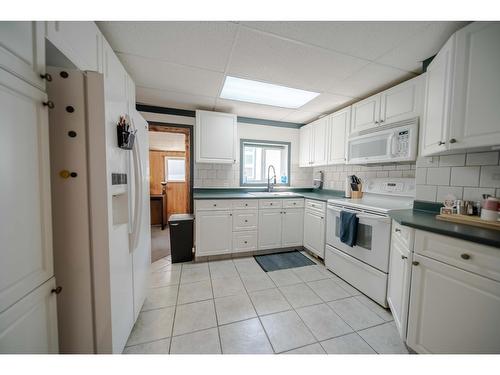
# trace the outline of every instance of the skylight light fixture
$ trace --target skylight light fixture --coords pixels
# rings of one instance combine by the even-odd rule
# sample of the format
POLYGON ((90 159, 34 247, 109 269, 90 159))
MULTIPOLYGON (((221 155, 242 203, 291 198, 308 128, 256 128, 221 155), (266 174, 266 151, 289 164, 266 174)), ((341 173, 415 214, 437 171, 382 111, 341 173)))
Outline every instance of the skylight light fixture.
POLYGON ((227 76, 220 96, 221 98, 280 107, 295 109, 302 106, 319 95, 319 93, 292 88, 273 84, 227 76))

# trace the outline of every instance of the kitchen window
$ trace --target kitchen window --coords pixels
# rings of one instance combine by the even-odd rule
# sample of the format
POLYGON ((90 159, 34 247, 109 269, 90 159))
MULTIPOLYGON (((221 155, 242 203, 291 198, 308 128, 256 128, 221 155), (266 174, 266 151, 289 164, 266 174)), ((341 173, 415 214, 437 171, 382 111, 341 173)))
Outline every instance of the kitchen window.
POLYGON ((167 182, 186 182, 186 173, 185 158, 173 157, 165 157, 165 174, 167 182))
MULTIPOLYGON (((268 169, 271 164, 276 172, 276 186, 290 186, 290 160, 291 146, 290 142, 269 141, 255 140, 248 140, 240 139, 240 186, 267 186, 268 169)), ((273 173, 271 169, 271 177, 273 173)))

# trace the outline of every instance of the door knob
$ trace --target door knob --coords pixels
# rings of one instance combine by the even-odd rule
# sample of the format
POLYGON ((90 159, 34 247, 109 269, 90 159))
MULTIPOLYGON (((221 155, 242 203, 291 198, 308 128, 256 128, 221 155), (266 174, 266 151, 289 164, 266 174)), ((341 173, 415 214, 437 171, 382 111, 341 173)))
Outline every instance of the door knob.
POLYGON ((454 138, 452 138, 448 141, 451 143, 455 143, 458 141, 454 138))
POLYGON ((55 294, 59 294, 61 293, 63 288, 60 286, 58 286, 50 291, 52 292, 50 293, 55 294))
POLYGON ((51 82, 52 80, 52 76, 48 73, 44 73, 46 74, 40 74, 40 76, 41 78, 47 80, 45 81, 51 82))
POLYGON ((49 100, 47 101, 42 103, 42 104, 50 109, 53 109, 55 106, 54 102, 53 102, 49 100))
POLYGON ((471 259, 469 258, 472 257, 468 254, 464 253, 465 254, 461 254, 461 258, 465 260, 471 259))
POLYGON ((419 265, 419 262, 418 261, 414 261, 413 260, 412 265, 417 266, 419 265))

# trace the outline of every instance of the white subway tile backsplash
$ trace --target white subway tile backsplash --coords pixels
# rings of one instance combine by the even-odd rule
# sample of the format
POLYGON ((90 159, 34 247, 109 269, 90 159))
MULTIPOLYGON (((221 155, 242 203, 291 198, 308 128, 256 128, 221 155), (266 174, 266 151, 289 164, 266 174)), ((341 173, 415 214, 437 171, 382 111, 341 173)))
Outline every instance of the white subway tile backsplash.
POLYGON ((426 184, 427 172, 427 168, 417 168, 415 176, 416 176, 416 184, 420 185, 424 185, 426 184))
POLYGON ((448 155, 440 156, 439 161, 439 166, 442 167, 463 166, 465 165, 465 159, 466 155, 464 154, 455 154, 453 155, 448 155))
POLYGON ((402 173, 403 171, 396 170, 393 170, 389 171, 389 177, 401 178, 402 177, 402 173))
POLYGON ((469 165, 473 166, 496 165, 498 164, 499 156, 499 152, 482 152, 480 153, 471 153, 467 154, 467 159, 466 164, 469 165))
POLYGON ((416 199, 419 200, 435 202, 436 201, 437 191, 437 186, 427 185, 417 185, 416 192, 416 199))
POLYGON ((489 187, 500 188, 500 166, 482 166, 481 168, 480 183, 479 187, 489 187))
POLYGON ((431 167, 438 167, 439 161, 439 157, 418 157, 416 163, 416 167, 426 167, 430 168, 431 167))
POLYGON ((484 194, 495 195, 495 189, 493 188, 475 188, 465 187, 464 190, 463 195, 463 199, 466 200, 479 201, 482 199, 482 195, 484 194))
POLYGON ((463 187, 447 186, 438 186, 436 200, 438 202, 444 202, 445 199, 447 195, 451 195, 455 197, 454 199, 462 199, 463 195, 463 187))
POLYGON ((451 171, 449 167, 439 167, 437 168, 428 168, 427 173, 426 184, 431 185, 450 185, 450 171, 451 171))
POLYGON ((472 187, 480 185, 479 184, 480 167, 453 167, 451 172, 451 181, 450 185, 455 186, 468 186, 472 187))

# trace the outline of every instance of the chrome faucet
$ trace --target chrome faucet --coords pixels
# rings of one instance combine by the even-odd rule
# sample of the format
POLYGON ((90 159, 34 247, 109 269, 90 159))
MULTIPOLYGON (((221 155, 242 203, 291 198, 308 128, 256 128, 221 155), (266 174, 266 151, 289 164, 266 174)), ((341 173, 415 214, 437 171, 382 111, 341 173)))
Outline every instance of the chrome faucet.
POLYGON ((269 165, 267 173, 267 191, 269 192, 273 191, 274 187, 275 184, 276 186, 276 173, 275 169, 273 165, 269 165), (270 169, 272 168, 273 170, 273 184, 271 185, 270 169))

